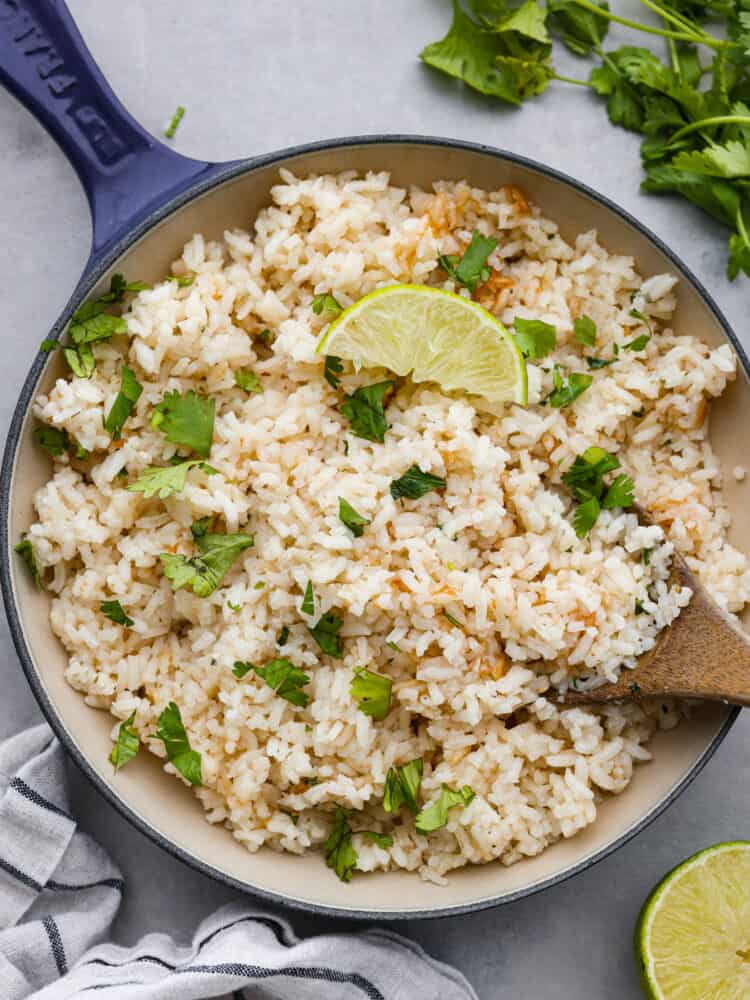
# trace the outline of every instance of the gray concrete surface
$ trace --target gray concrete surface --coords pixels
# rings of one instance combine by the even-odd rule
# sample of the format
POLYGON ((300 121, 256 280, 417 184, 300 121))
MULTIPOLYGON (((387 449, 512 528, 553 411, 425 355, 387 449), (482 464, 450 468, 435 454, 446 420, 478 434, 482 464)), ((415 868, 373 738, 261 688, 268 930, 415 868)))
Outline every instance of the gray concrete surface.
MULTIPOLYGON (((685 259, 712 291, 747 345, 748 281, 728 285, 723 276, 725 233, 687 204, 639 195, 638 137, 610 127, 596 99, 585 90, 560 84, 519 112, 490 103, 429 72, 415 58, 423 44, 442 35, 449 18, 449 0, 293 0, 281 5, 212 0, 133 0, 125 5, 108 0, 70 0, 70 5, 96 58, 128 107, 148 127, 159 133, 178 103, 188 107, 175 146, 186 154, 217 160, 266 152, 289 144, 358 132, 418 132, 477 140, 526 154, 563 170, 607 194, 644 221, 685 259)), ((586 873, 542 895, 474 916, 408 923, 399 927, 436 955, 461 967, 482 997, 521 1000, 639 997, 640 993, 630 951, 635 916, 648 890, 666 869, 703 845, 750 834, 750 797, 747 792, 749 719, 743 716, 712 762, 674 806, 635 841, 586 873)), ((87 209, 75 176, 45 132, 11 99, 0 91, 0 427, 5 431, 20 387, 37 346, 67 298, 86 258, 89 236, 87 209)), ((170 858, 134 830, 71 768, 75 801, 86 827, 112 852, 129 881, 116 932, 128 944, 146 931, 163 929, 186 938, 195 921, 234 894, 170 858)), ((4 619, 0 625, 0 739, 40 719, 40 713, 22 677, 4 619)), ((300 933, 345 928, 344 923, 291 914, 300 933)), ((562 72, 585 73, 573 57, 560 59, 562 72)))

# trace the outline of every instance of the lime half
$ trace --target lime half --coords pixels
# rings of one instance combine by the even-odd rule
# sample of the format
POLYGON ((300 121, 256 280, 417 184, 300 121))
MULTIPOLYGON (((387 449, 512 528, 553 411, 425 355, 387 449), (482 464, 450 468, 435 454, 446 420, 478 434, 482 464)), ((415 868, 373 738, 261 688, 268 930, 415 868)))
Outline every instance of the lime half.
POLYGON ((527 401, 527 378, 525 361, 511 334, 485 309, 467 298, 426 286, 403 284, 384 287, 364 297, 343 312, 332 324, 317 348, 317 352, 348 359, 358 367, 384 367, 400 376, 410 375, 415 382, 433 381, 445 390, 463 390, 495 402, 511 401, 524 405, 527 401))
POLYGON ((635 946, 644 991, 651 1000, 746 1000, 750 997, 750 842, 739 841, 719 844, 704 850, 688 859, 672 871, 658 884, 644 904, 635 930, 635 946))

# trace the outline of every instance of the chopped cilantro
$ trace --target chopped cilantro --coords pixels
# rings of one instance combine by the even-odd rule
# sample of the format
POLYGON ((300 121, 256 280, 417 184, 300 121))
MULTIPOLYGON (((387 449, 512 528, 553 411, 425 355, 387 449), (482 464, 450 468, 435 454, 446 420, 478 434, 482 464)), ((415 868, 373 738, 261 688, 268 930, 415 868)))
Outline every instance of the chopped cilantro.
POLYGON ((34 429, 34 437, 38 444, 52 456, 57 457, 69 449, 71 444, 69 436, 65 429, 51 427, 44 425, 34 429))
POLYGON ((59 342, 54 339, 46 338, 42 340, 40 345, 39 350, 44 353, 49 353, 55 350, 59 346, 59 342))
POLYGON ((217 534, 207 533, 195 539, 200 554, 191 558, 178 554, 164 553, 160 554, 166 576, 171 582, 174 591, 188 586, 197 597, 208 597, 218 586, 241 552, 253 544, 253 534, 238 533, 234 534, 217 534))
POLYGON ((337 314, 343 311, 343 307, 329 291, 315 295, 312 301, 312 310, 316 315, 320 315, 324 312, 330 312, 337 314))
POLYGON ((394 381, 388 380, 382 382, 360 387, 352 395, 347 394, 341 408, 341 413, 351 422, 351 432, 357 436, 364 439, 383 443, 386 431, 388 427, 383 404, 386 397, 396 385, 394 381))
POLYGON ((390 848, 393 844, 393 840, 392 836, 369 830, 361 830, 359 831, 355 831, 357 834, 367 838, 378 846, 384 849, 390 848))
POLYGON ((630 507, 634 503, 633 490, 634 488, 633 483, 629 476, 620 473, 615 479, 609 487, 602 501, 602 509, 609 509, 621 507, 624 508, 630 507))
POLYGON ((639 320, 647 328, 649 336, 653 335, 653 331, 649 317, 641 311, 634 308, 632 308, 629 314, 630 316, 639 320))
POLYGON ((444 608, 442 611, 443 616, 455 627, 461 629, 464 627, 462 623, 452 615, 444 608))
POLYGON ((329 611, 319 619, 315 626, 308 629, 323 652, 334 658, 341 659, 343 655, 343 642, 338 634, 344 621, 333 611, 329 611))
POLYGON ((324 845, 324 850, 327 866, 333 869, 338 877, 344 882, 349 882, 357 862, 357 854, 352 844, 352 830, 349 820, 350 812, 337 805, 336 807, 332 829, 324 845))
POLYGON ((109 760, 117 771, 135 757, 140 747, 140 741, 134 726, 136 713, 134 709, 129 718, 120 724, 116 742, 109 756, 109 760))
POLYGON ((184 115, 186 110, 184 106, 178 106, 175 111, 164 133, 166 138, 171 139, 174 137, 184 115))
POLYGON ((176 390, 165 394, 161 402, 157 405, 152 421, 164 434, 167 440, 177 445, 185 446, 204 458, 208 458, 212 442, 215 413, 215 400, 198 396, 192 389, 183 396, 176 390))
POLYGON ((576 341, 587 346, 593 347, 596 341, 597 329, 596 325, 592 319, 586 315, 582 315, 574 321, 574 332, 576 341))
POLYGON ((422 809, 415 817, 415 826, 418 832, 423 833, 432 832, 445 826, 448 821, 449 810, 456 806, 466 807, 476 795, 467 784, 455 791, 443 783, 439 798, 432 804, 422 809))
POLYGON ((395 652, 401 652, 401 650, 397 643, 393 641, 389 641, 386 643, 389 648, 395 652))
POLYGON ((239 613, 242 608, 242 604, 233 603, 227 599, 227 605, 229 609, 235 613, 239 613))
POLYGON ((651 556, 652 548, 644 548, 642 551, 641 560, 644 565, 649 565, 651 556))
POLYGON ((607 360, 595 357, 589 356, 586 359, 588 366, 591 370, 597 370, 608 366, 614 363, 615 359, 609 359, 607 360))
POLYGON ((290 630, 288 626, 283 626, 277 638, 277 645, 281 647, 285 646, 289 638, 290 634, 290 630))
POLYGON ((618 475, 610 486, 605 488, 604 477, 607 473, 620 468, 620 461, 615 456, 601 448, 593 446, 577 457, 562 478, 565 485, 569 487, 580 504, 574 513, 573 522, 578 537, 585 537, 596 522, 602 508, 629 507, 633 502, 633 483, 627 475, 618 475))
POLYGON ((479 231, 475 230, 468 246, 461 257, 455 254, 438 256, 438 262, 443 269, 454 281, 468 289, 473 293, 479 284, 488 281, 493 269, 487 265, 487 260, 498 244, 498 240, 492 237, 485 237, 479 231))
POLYGON ((353 679, 350 686, 350 693, 352 698, 357 701, 360 711, 378 721, 384 719, 390 710, 392 679, 364 668, 360 668, 355 670, 353 679))
POLYGON ((258 590, 264 589, 265 585, 266 585, 264 581, 258 581, 253 585, 253 589, 258 590))
POLYGON ((285 658, 277 658, 270 661, 263 667, 259 667, 252 664, 235 661, 233 672, 239 679, 252 669, 280 697, 298 707, 306 707, 308 703, 308 695, 302 689, 310 680, 309 675, 285 658))
POLYGON ((644 606, 642 601, 637 598, 634 602, 634 613, 637 615, 644 613, 644 606))
POLYGON ((35 586, 40 590, 44 589, 41 574, 31 541, 27 538, 23 538, 20 542, 15 545, 14 551, 19 554, 26 565, 32 577, 35 586))
POLYGON ((127 489, 132 492, 141 492, 147 500, 157 495, 159 499, 165 499, 171 495, 182 491, 185 487, 189 470, 195 466, 208 475, 216 474, 215 470, 199 459, 180 461, 179 464, 163 467, 151 467, 145 470, 134 483, 130 484, 127 489))
POLYGON ((582 538, 588 535, 596 522, 599 516, 601 508, 598 499, 592 496, 580 503, 574 512, 573 517, 573 523, 577 536, 582 538))
POLYGON ((564 408, 571 404, 584 392, 589 388, 593 380, 591 375, 575 372, 570 373, 567 379, 563 379, 559 367, 555 366, 553 370, 553 379, 554 389, 547 397, 545 401, 555 408, 564 408))
POLYGON ((398 813, 404 803, 415 815, 418 811, 418 798, 423 772, 423 762, 422 758, 415 758, 403 766, 391 767, 387 773, 384 790, 383 807, 386 812, 393 813, 398 813))
POLYGON ((446 479, 424 472, 415 463, 400 477, 392 481, 390 485, 390 493, 394 500, 404 497, 411 499, 419 499, 431 491, 437 491, 444 490, 447 485, 446 479))
POLYGON ((552 325, 540 320, 531 320, 516 316, 513 321, 515 341, 525 357, 532 359, 540 359, 546 356, 556 348, 557 342, 556 328, 552 325))
POLYGON ((124 364, 121 375, 121 387, 108 414, 103 425, 114 441, 120 439, 123 426, 136 404, 142 393, 143 387, 138 381, 133 371, 124 364))
POLYGON ((343 498, 339 496, 339 518, 347 528, 349 528, 355 537, 361 537, 364 531, 365 526, 369 525, 371 521, 361 515, 343 498))
POLYGON ((157 732, 153 738, 160 739, 164 744, 168 760, 190 784, 200 786, 202 782, 202 769, 201 754, 191 748, 188 736, 182 721, 180 710, 175 702, 170 702, 158 718, 157 732))
POLYGON ((118 600, 112 600, 108 601, 104 601, 100 603, 100 611, 108 618, 112 621, 125 627, 130 628, 134 625, 134 621, 126 614, 118 600))
POLYGON ((312 582, 308 580, 302 602, 300 606, 301 613, 312 616, 315 610, 315 600, 312 582))
POLYGON ((250 394, 259 394, 263 392, 263 387, 261 382, 257 375, 248 369, 234 370, 234 379, 237 386, 250 394))
POLYGON ((649 334, 642 334, 631 341, 623 345, 623 349, 635 352, 641 351, 645 348, 651 337, 649 334))
POLYGON ((204 536, 209 533, 212 526, 213 518, 209 516, 206 516, 193 522, 191 526, 191 532, 194 539, 197 539, 204 536))
POLYGON ((343 371, 343 364, 340 358, 332 355, 325 356, 324 373, 324 377, 331 387, 334 389, 338 388, 341 380, 339 376, 343 371))

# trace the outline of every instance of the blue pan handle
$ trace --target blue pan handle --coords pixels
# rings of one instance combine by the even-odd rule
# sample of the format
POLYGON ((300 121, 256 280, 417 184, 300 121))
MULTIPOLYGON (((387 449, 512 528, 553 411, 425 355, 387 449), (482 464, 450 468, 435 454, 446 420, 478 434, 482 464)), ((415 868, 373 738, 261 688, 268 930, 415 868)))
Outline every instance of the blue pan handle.
POLYGON ((0 82, 25 106, 52 135, 77 172, 86 193, 92 215, 93 231, 91 256, 85 271, 96 265, 128 230, 161 204, 190 187, 197 180, 227 168, 181 156, 157 140, 139 125, 114 95, 87 48, 63 0, 0 0, 0 82))

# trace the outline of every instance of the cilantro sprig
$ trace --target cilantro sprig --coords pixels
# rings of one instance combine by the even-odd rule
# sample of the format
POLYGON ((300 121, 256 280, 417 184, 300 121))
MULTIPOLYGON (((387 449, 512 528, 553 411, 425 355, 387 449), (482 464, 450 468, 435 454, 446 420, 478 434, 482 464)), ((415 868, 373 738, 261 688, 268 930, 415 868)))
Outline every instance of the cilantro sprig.
POLYGON ((438 261, 443 270, 457 283, 468 289, 473 293, 480 283, 486 282, 493 271, 487 263, 488 258, 498 245, 498 240, 493 237, 486 237, 476 230, 472 234, 471 241, 462 255, 439 255, 438 261))
POLYGON ((361 438, 383 443, 388 426, 384 408, 385 400, 395 387, 396 383, 390 379, 382 382, 358 388, 354 393, 346 395, 345 400, 341 407, 341 412, 350 422, 352 433, 361 438))
POLYGON ((196 466, 207 475, 215 475, 218 471, 200 459, 191 459, 167 467, 150 467, 141 474, 136 481, 127 487, 129 491, 142 493, 147 500, 155 496, 160 499, 164 499, 173 494, 181 492, 185 487, 189 470, 196 466))
POLYGON ((176 390, 165 394, 162 400, 156 407, 151 421, 152 427, 160 429, 168 441, 177 445, 186 447, 203 458, 209 458, 212 443, 215 413, 215 401, 197 395, 193 390, 189 390, 183 395, 176 390))
MULTIPOLYGON (((127 325, 124 318, 107 313, 108 308, 123 301, 126 293, 140 291, 150 287, 143 282, 137 281, 128 283, 121 274, 114 274, 111 279, 109 292, 86 302, 73 313, 67 332, 69 343, 63 346, 63 355, 75 376, 88 379, 92 376, 96 366, 95 356, 91 345, 96 342, 109 340, 113 335, 127 332, 127 325)), ((43 349, 53 349, 50 341, 44 341, 43 349)))
POLYGON ((605 482, 605 475, 620 468, 621 464, 618 458, 600 447, 593 446, 577 457, 562 478, 578 502, 573 518, 574 527, 579 538, 587 536, 596 522, 602 509, 627 508, 634 504, 632 479, 624 474, 618 475, 608 486, 605 482))

